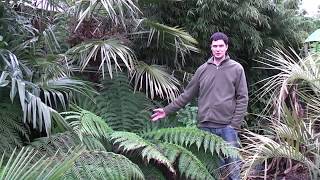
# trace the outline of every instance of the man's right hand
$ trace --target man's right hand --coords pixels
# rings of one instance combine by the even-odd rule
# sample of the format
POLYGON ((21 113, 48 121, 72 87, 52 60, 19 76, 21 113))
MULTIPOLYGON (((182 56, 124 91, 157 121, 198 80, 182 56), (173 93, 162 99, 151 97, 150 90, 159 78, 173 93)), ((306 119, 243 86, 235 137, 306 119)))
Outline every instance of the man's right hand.
POLYGON ((157 108, 159 109, 155 109, 153 110, 154 114, 152 114, 151 119, 152 121, 156 121, 160 119, 165 117, 166 115, 166 114, 163 108, 157 108))

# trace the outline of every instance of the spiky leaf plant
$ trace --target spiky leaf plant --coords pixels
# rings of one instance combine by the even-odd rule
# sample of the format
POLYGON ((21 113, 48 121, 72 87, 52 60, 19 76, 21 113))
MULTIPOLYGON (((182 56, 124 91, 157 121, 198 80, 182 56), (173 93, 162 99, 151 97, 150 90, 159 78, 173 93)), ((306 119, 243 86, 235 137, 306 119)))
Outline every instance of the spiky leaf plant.
POLYGON ((258 92, 258 96, 264 96, 270 93, 271 99, 267 107, 272 109, 265 116, 268 123, 263 129, 264 135, 256 134, 252 132, 245 132, 244 137, 246 146, 243 150, 245 157, 243 172, 245 179, 254 171, 263 174, 264 178, 275 177, 280 173, 287 175, 294 172, 299 167, 310 172, 306 178, 318 179, 320 175, 319 168, 319 157, 320 159, 319 140, 319 90, 319 55, 314 55, 304 58, 299 57, 294 51, 290 53, 279 48, 273 50, 268 52, 269 57, 259 61, 269 69, 278 71, 279 73, 262 81, 264 83, 262 91, 258 92), (264 165, 263 172, 255 170, 256 166, 264 165), (275 172, 273 175, 269 172, 275 172))

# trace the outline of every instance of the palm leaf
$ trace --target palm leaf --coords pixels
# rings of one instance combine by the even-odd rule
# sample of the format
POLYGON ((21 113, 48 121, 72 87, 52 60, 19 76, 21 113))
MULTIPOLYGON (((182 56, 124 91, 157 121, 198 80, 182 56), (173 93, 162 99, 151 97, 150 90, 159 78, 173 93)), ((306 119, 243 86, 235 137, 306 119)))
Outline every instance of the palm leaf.
MULTIPOLYGON (((170 52, 171 50, 175 50, 175 55, 174 59, 176 67, 180 67, 180 65, 184 66, 185 64, 185 55, 190 53, 193 52, 199 52, 199 51, 196 46, 198 43, 192 36, 181 28, 176 27, 172 27, 152 21, 148 19, 143 19, 138 23, 150 28, 148 37, 147 46, 150 46, 152 42, 156 42, 155 43, 158 48, 163 48, 170 52), (181 58, 181 62, 178 62, 179 58, 181 58)), ((138 34, 142 34, 140 33, 138 32, 138 34)))
POLYGON ((91 0, 87 1, 79 1, 76 3, 78 7, 79 11, 78 12, 78 24, 76 28, 76 30, 79 26, 84 20, 84 19, 97 14, 105 14, 105 17, 112 22, 116 24, 116 25, 120 23, 124 26, 125 26, 125 22, 126 18, 131 18, 135 19, 140 11, 138 7, 134 4, 134 1, 128 0, 91 0))
POLYGON ((260 164, 269 159, 276 158, 285 158, 295 160, 302 163, 308 167, 314 167, 314 163, 303 154, 291 146, 284 143, 279 143, 267 137, 250 132, 246 132, 244 136, 247 141, 244 146, 242 150, 245 155, 243 168, 244 170, 244 178, 247 178, 250 173, 255 167, 256 165, 260 164))
POLYGON ((39 83, 39 87, 40 87, 44 95, 44 98, 45 104, 49 105, 50 107, 54 107, 53 104, 57 109, 58 105, 58 99, 64 110, 66 110, 68 104, 73 100, 75 95, 78 94, 82 96, 88 97, 89 99, 93 100, 93 95, 98 93, 92 87, 92 83, 85 81, 73 79, 71 79, 67 77, 60 77, 62 78, 47 79, 46 81, 39 83), (52 102, 53 99, 54 104, 52 102))
POLYGON ((141 88, 145 88, 145 89, 147 96, 153 99, 158 96, 162 97, 160 98, 165 98, 172 101, 173 100, 178 96, 179 92, 178 85, 179 87, 179 81, 174 77, 166 72, 166 71, 163 67, 155 65, 151 65, 151 66, 141 61, 139 61, 135 66, 131 76, 132 76, 132 80, 134 80, 134 89, 139 91, 143 89, 141 88))
POLYGON ((94 61, 98 61, 100 64, 98 70, 102 72, 103 78, 105 75, 105 71, 107 71, 112 79, 112 75, 113 69, 118 70, 116 69, 121 69, 122 62, 127 69, 132 71, 134 59, 134 55, 131 49, 123 44, 120 40, 114 39, 109 39, 107 40, 86 42, 76 46, 68 50, 67 54, 73 55, 73 59, 77 62, 80 67, 80 70, 83 71, 88 67, 90 62, 94 61), (121 62, 118 62, 120 58, 121 62))
MULTIPOLYGON (((60 160, 53 158, 49 158, 45 156, 39 159, 36 158, 37 151, 30 148, 22 148, 20 151, 16 152, 16 150, 11 154, 10 158, 6 164, 5 164, 1 174, 1 179, 56 179, 62 176, 62 174, 68 170, 72 167, 74 162, 84 150, 79 146, 72 151, 64 158, 60 160)), ((4 165, 0 164, 1 168, 4 165)))

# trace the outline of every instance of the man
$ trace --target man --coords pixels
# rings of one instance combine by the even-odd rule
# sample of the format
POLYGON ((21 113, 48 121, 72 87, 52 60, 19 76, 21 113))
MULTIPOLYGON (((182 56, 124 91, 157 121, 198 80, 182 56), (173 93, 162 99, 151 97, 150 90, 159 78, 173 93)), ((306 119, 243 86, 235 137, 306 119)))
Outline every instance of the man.
MULTIPOLYGON (((203 130, 213 133, 221 137, 235 147, 239 147, 238 140, 237 129, 239 129, 242 121, 247 109, 248 99, 248 93, 245 73, 242 66, 238 63, 230 58, 227 53, 229 40, 225 33, 217 32, 211 36, 211 47, 212 57, 205 63, 198 68, 190 82, 182 94, 167 106, 163 108, 155 109, 152 117, 152 121, 156 121, 173 112, 177 111, 191 101, 193 97, 198 97, 198 127, 203 130)), ((230 179, 240 179, 240 170, 238 164, 229 176, 230 179)), ((234 159, 227 159, 225 163, 228 164, 237 161, 234 159)))

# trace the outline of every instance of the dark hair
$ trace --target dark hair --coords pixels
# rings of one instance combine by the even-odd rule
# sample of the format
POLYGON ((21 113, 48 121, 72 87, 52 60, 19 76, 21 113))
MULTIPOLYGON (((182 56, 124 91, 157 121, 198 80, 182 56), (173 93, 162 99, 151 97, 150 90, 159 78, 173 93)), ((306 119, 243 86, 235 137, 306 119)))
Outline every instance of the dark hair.
POLYGON ((229 39, 227 35, 221 32, 216 32, 212 34, 210 40, 212 41, 223 40, 226 45, 228 45, 229 41, 229 39))

